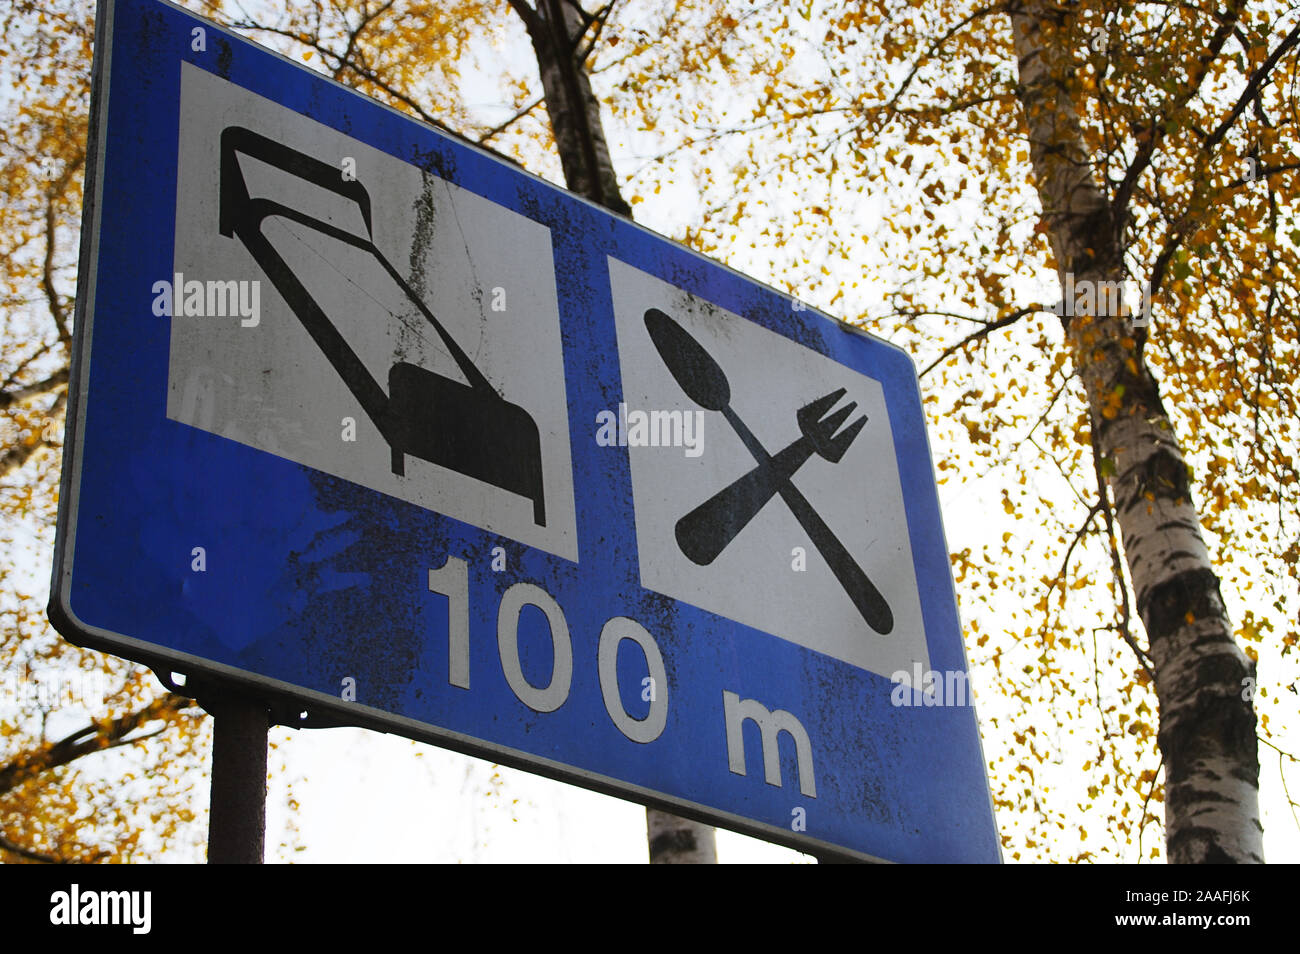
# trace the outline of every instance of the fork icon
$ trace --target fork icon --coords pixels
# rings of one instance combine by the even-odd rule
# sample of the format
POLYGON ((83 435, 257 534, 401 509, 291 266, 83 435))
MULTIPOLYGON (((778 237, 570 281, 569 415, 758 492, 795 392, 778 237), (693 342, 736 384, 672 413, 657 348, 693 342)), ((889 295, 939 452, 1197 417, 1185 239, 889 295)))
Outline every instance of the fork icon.
POLYGON ((796 414, 802 435, 771 458, 769 464, 761 463, 679 520, 675 529, 676 539, 684 554, 696 564, 705 565, 712 563, 731 541, 814 453, 833 464, 841 459, 867 421, 865 414, 836 437, 835 432, 858 406, 854 401, 829 416, 823 417, 847 392, 842 388, 801 407, 796 414))

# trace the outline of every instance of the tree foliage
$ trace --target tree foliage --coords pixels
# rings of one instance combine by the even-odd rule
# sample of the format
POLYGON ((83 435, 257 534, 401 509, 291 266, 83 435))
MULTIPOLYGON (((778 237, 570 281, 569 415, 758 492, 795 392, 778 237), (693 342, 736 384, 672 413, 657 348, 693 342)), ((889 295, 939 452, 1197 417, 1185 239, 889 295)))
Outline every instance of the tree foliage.
POLYGON ((206 742, 198 714, 187 699, 160 691, 148 674, 121 661, 71 646, 52 632, 45 615, 43 598, 52 548, 64 414, 66 409, 79 220, 88 117, 92 21, 86 4, 20 3, 8 6, 0 21, 7 42, 0 54, 5 122, 0 125, 0 161, 5 169, 0 197, 0 304, 0 589, 0 860, 11 862, 122 861, 155 857, 168 848, 195 847, 196 833, 192 788, 201 775, 206 742))
MULTIPOLYGON (((1254 715, 1228 698, 1235 679, 1257 679, 1258 732, 1269 770, 1285 779, 1287 687, 1295 691, 1300 530, 1295 473, 1300 156, 1296 154, 1300 16, 1280 4, 1032 2, 677 0, 615 2, 585 7, 585 31, 573 53, 604 102, 621 189, 640 221, 908 348, 918 357, 953 546, 952 558, 977 682, 996 808, 1008 858, 1079 860, 1161 858, 1162 803, 1172 790, 1181 804, 1199 784, 1166 778, 1179 713, 1216 728, 1254 715), (1196 507, 1179 531, 1204 540, 1212 573, 1195 594, 1167 574, 1137 560, 1149 542, 1131 533, 1135 512, 1196 507), (1169 459, 1188 470, 1135 483, 1118 432, 1145 422, 1168 436, 1169 459), (1125 303, 1075 314, 1067 277, 1122 282, 1125 303), (1215 676, 1170 677, 1172 647, 1212 644, 1223 666, 1215 676), (982 525, 953 524, 955 513, 983 511, 982 525), (1148 288, 1149 325, 1130 320, 1148 288)), ((0 268, 5 290, 0 358, 4 510, 10 548, 48 542, 60 420, 63 409, 89 53, 89 4, 19 4, 6 17, 5 188, 0 197, 0 268)), ((197 0, 188 5, 410 114, 496 149, 557 182, 564 176, 536 62, 526 55, 527 23, 508 0, 331 0, 275 5, 197 0)), ((5 570, 4 665, 38 651, 60 659, 95 659, 53 642, 24 580, 5 570)), ((124 676, 115 719, 151 704, 139 678, 124 676)), ((28 842, 46 852, 74 843, 77 824, 55 823, 28 842)), ((6 722, 6 743, 31 752, 38 732, 6 722)), ((1232 771, 1248 776, 1253 748, 1232 771)))

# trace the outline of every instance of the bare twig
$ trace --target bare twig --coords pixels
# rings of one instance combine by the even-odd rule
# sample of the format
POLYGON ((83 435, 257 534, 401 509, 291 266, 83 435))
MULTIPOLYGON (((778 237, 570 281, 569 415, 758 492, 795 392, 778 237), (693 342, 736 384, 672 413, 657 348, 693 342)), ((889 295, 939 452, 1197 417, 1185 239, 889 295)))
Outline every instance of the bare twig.
POLYGON ((1143 803, 1142 812, 1142 816, 1139 826, 1137 844, 1138 862, 1142 862, 1142 839, 1143 833, 1148 817, 1147 809, 1159 777, 1160 772, 1163 768, 1164 764, 1164 759, 1162 755, 1160 764, 1156 771, 1143 803))
POLYGON ((1012 324, 1029 314, 1044 310, 1039 306, 1032 306, 1025 308, 1019 309, 999 319, 986 323, 978 330, 966 336, 962 340, 947 348, 929 365, 918 376, 923 377, 953 354, 978 340, 982 339, 995 331, 1012 324))
POLYGON ((1300 24, 1297 24, 1265 61, 1255 70, 1238 100, 1225 118, 1204 143, 1203 148, 1207 151, 1213 150, 1226 135, 1241 114, 1260 93, 1262 85, 1267 81, 1278 61, 1294 46, 1300 41, 1300 24))
POLYGON ((67 384, 69 377, 69 369, 65 367, 57 371, 49 377, 41 381, 16 388, 10 391, 0 391, 0 409, 4 409, 32 398, 51 393, 67 384))
POLYGON ((47 198, 45 215, 46 239, 42 273, 42 285, 52 317, 57 328, 60 341, 66 346, 70 346, 71 336, 64 308, 54 285, 54 267, 56 222, 53 193, 47 198))

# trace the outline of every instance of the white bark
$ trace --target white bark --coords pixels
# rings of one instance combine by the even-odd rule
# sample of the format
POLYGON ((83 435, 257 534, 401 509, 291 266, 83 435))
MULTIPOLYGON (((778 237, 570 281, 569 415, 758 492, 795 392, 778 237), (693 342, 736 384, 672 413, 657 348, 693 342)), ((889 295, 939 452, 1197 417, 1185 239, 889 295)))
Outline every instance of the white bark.
POLYGON ((717 863, 716 850, 716 833, 712 827, 668 813, 647 808, 647 832, 651 864, 713 864, 717 863))
MULTIPOLYGON (((1258 766, 1253 705, 1243 694, 1244 678, 1254 676, 1254 667, 1235 643, 1190 492, 1186 464, 1142 352, 1147 330, 1134 328, 1119 297, 1117 308, 1063 317, 1069 347, 1086 391, 1097 453, 1114 463, 1108 481, 1139 613, 1148 635, 1160 710, 1159 742, 1166 766, 1166 851, 1171 862, 1263 862, 1262 831, 1258 814, 1258 766)), ((1060 47, 1071 8, 1032 2, 1011 16, 1020 74, 1020 97, 1026 119, 1042 214, 1064 286, 1079 288, 1083 282, 1123 283, 1123 222, 1127 210, 1114 208, 1095 177, 1066 84, 1073 70, 1068 51, 1060 47)))
MULTIPOLYGON (((1125 553, 1131 566, 1143 568, 1139 585, 1150 591, 1189 570, 1211 570, 1210 558, 1200 532, 1198 515, 1189 498, 1158 495, 1150 488, 1153 472, 1157 474, 1165 460, 1181 459, 1181 451, 1169 432, 1150 421, 1121 415, 1108 428, 1108 442, 1112 449, 1116 475, 1111 483, 1118 511, 1130 511, 1121 523, 1125 553)), ((1143 601, 1144 591, 1139 589, 1139 602, 1143 601)))

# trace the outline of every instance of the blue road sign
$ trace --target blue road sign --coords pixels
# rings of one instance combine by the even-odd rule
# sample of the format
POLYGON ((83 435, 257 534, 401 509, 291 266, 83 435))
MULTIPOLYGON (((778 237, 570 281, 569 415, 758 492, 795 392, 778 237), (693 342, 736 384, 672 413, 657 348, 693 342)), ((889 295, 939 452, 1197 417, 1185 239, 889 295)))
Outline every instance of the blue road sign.
POLYGON ((264 49, 158 0, 113 0, 102 5, 74 370, 51 616, 69 639, 197 678, 230 681, 332 720, 396 732, 715 822, 812 852, 906 862, 1000 859, 914 365, 905 353, 264 49))

